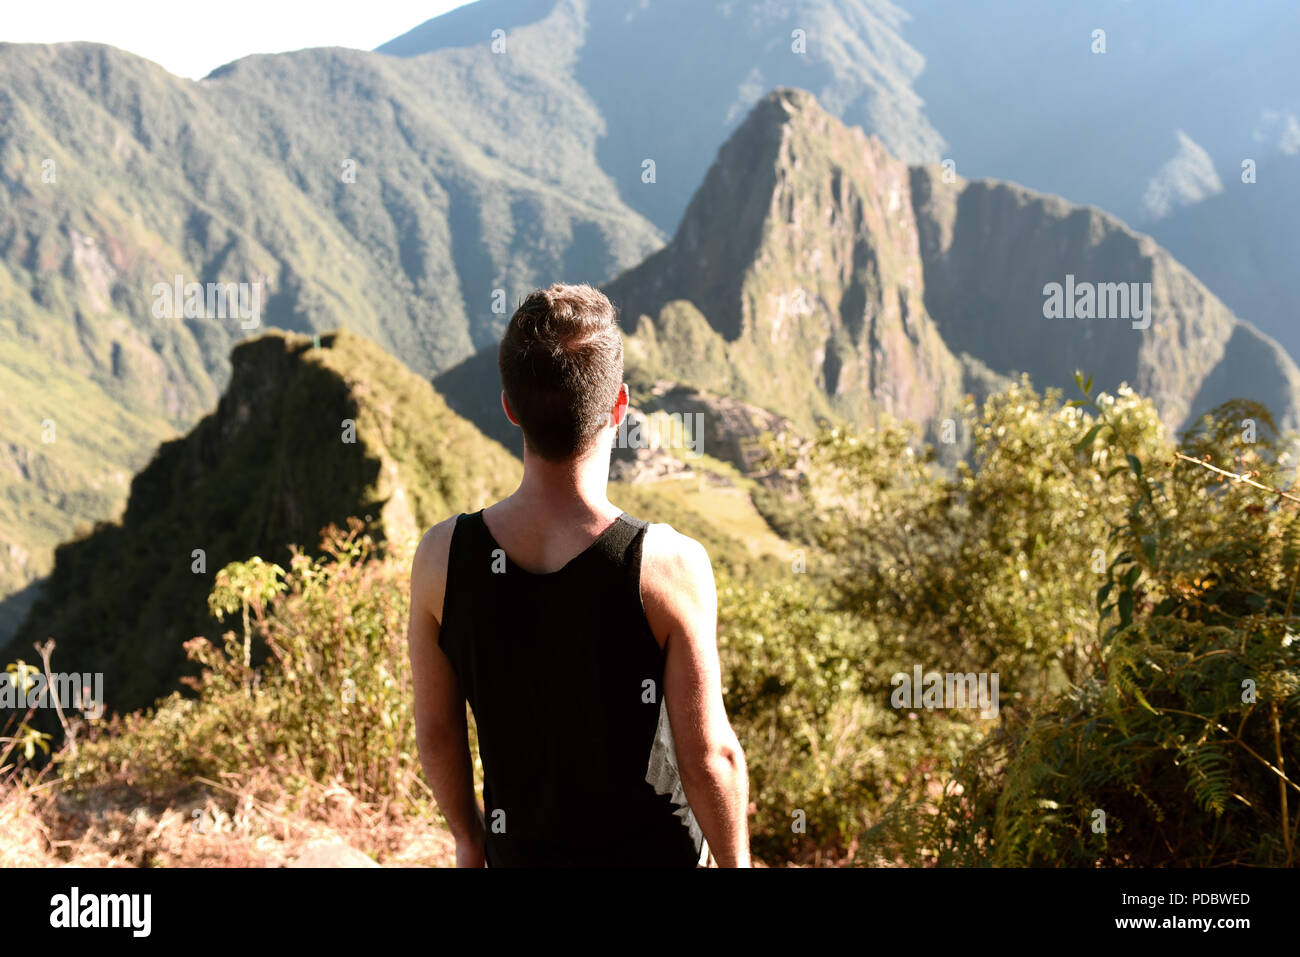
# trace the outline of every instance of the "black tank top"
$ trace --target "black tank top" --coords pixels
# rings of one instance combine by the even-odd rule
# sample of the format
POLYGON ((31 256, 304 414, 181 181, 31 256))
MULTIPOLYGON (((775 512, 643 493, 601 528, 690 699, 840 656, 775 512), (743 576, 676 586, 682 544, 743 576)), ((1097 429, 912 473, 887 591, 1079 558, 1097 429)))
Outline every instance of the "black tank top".
POLYGON ((456 673, 475 718, 483 770, 487 866, 696 866, 708 852, 681 788, 663 696, 664 656, 645 617, 639 583, 642 545, 647 523, 624 513, 584 551, 555 573, 533 574, 516 565, 493 538, 480 512, 459 515, 451 543, 439 643, 456 673))

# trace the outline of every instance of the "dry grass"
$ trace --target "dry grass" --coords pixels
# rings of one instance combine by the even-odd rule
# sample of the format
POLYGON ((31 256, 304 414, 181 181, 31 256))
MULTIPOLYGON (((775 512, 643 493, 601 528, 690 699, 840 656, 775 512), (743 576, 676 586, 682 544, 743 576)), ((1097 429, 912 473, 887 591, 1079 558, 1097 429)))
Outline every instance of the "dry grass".
POLYGON ((172 867, 395 866, 452 866, 455 845, 447 832, 433 824, 396 813, 391 808, 364 803, 339 784, 317 785, 291 802, 266 771, 240 781, 206 782, 185 792, 153 800, 125 788, 100 787, 78 796, 44 787, 8 783, 0 793, 0 866, 172 867))
MULTIPOLYGON (((291 801, 276 787, 268 771, 241 782, 207 782, 188 793, 152 800, 128 788, 101 786, 77 798, 48 786, 26 786, 11 782, 0 787, 0 869, 19 867, 365 867, 454 867, 454 841, 445 829, 361 801, 339 784, 314 786, 309 795, 291 801)), ((791 863, 783 866, 837 866, 828 858, 791 863)), ((769 866, 755 858, 753 867, 769 866)))
POLYGON ((0 793, 0 841, 0 868, 52 866, 57 863, 50 850, 50 841, 47 827, 38 811, 38 798, 30 789, 17 787, 5 787, 0 793))

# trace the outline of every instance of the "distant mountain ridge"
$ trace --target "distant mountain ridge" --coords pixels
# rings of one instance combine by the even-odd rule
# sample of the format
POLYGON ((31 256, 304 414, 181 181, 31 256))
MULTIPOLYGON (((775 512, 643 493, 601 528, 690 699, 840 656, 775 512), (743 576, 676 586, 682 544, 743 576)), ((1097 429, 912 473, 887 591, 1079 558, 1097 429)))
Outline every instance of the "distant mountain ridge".
POLYGON ((535 22, 563 23, 574 53, 557 62, 585 90, 604 126, 596 157, 624 201, 671 234, 719 147, 762 95, 780 86, 808 89, 832 115, 877 135, 891 154, 912 164, 950 160, 959 176, 997 178, 1106 210, 1158 239, 1239 315, 1300 357, 1300 326, 1285 275, 1300 253, 1300 221, 1281 212, 1296 207, 1296 179, 1283 168, 1300 151, 1300 68, 1290 52, 1300 27, 1300 8, 1287 0, 1209 0, 1193 5, 1176 0, 1098 0, 1086 5, 1056 5, 1027 0, 982 4, 932 0, 794 0, 756 4, 676 0, 481 0, 426 22, 378 49, 401 57, 486 46, 499 29, 510 51, 516 31, 535 22), (1248 158, 1271 171, 1246 193, 1238 189, 1241 163, 1248 158), (644 160, 655 159, 657 179, 650 185, 641 180, 644 160))
POLYGON ((605 287, 622 309, 633 364, 643 364, 658 376, 733 395, 791 417, 808 429, 818 415, 834 414, 859 424, 871 421, 877 409, 923 425, 954 411, 964 382, 961 362, 943 341, 927 311, 918 233, 913 219, 898 215, 908 204, 909 168, 857 128, 848 128, 820 108, 810 93, 783 90, 764 98, 722 148, 669 245, 605 287))
POLYGON ((604 287, 623 312, 630 356, 657 376, 727 393, 806 423, 827 412, 866 425, 881 411, 931 427, 955 413, 961 390, 976 391, 981 378, 1029 374, 1037 386, 1069 388, 1075 369, 1083 369, 1107 390, 1126 382, 1153 399, 1166 422, 1177 429, 1229 397, 1263 401, 1286 429, 1300 424, 1300 370, 1277 344, 1237 318, 1159 245, 1105 213, 1004 183, 963 180, 934 165, 910 167, 889 155, 880 142, 838 122, 806 91, 780 90, 763 99, 723 147, 670 244, 604 287), (1048 285, 1078 283, 1150 284, 1150 326, 1142 330, 1138 319, 1049 319, 1045 307, 1048 285))
MULTIPOLYGON (((622 313, 627 373, 637 403, 658 383, 670 383, 727 396, 789 419, 806 433, 823 417, 869 427, 883 414, 917 423, 949 462, 962 454, 961 404, 966 393, 980 399, 1024 373, 1040 388, 1058 387, 1072 394, 1074 372, 1081 369, 1110 391, 1125 382, 1153 400, 1169 428, 1181 429, 1228 398, 1250 398, 1267 405, 1283 429, 1300 426, 1300 371, 1279 344, 1237 318, 1156 242, 1098 210, 995 181, 967 181, 938 166, 910 166, 891 156, 879 141, 837 121, 805 90, 779 90, 764 98, 723 146, 670 244, 602 287, 622 313), (1047 318, 1050 285, 1099 291, 1098 309, 1109 308, 1109 286, 1138 291, 1131 317, 1047 318)), ((494 348, 490 347, 434 379, 452 407, 503 442, 518 442, 501 414, 494 348)))
POLYGON ((1300 242, 1300 146, 1294 152, 1259 162, 1250 182, 1242 182, 1243 170, 1225 184, 1224 192, 1179 210, 1150 227, 1153 235, 1185 264, 1238 315, 1251 321, 1279 341, 1293 357, 1300 356, 1300 297, 1295 289, 1300 242))

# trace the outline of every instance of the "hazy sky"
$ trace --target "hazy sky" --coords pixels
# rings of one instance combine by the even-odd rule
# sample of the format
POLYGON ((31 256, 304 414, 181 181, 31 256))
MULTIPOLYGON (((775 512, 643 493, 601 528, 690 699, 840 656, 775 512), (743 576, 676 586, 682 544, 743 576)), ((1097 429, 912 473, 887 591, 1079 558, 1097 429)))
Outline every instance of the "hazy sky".
POLYGON ((464 4, 467 0, 218 0, 212 3, 191 3, 174 0, 64 0, 40 2, 0 0, 0 42, 33 42, 90 41, 109 44, 153 60, 180 77, 200 78, 216 67, 249 54, 282 52, 310 47, 335 46, 371 49, 431 18, 464 4))

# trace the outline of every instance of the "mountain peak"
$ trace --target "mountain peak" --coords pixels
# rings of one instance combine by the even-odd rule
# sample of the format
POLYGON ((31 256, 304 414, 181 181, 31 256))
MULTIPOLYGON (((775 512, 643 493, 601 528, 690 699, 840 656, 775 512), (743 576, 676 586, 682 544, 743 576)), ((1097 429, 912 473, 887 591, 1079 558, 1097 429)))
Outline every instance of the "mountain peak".
POLYGON ((952 410, 960 399, 963 369, 937 333, 924 301, 923 266, 911 203, 909 168, 859 128, 846 126, 822 108, 815 96, 805 90, 780 88, 761 98, 719 151, 717 159, 690 204, 671 245, 608 285, 635 339, 631 354, 669 365, 659 373, 704 388, 737 392, 741 397, 787 415, 806 428, 816 417, 832 414, 864 423, 882 411, 925 424, 952 410), (726 353, 725 370, 704 371, 695 357, 709 352, 726 353), (712 337, 721 341, 703 350, 698 344, 712 337))
MULTIPOLYGON (((772 90, 759 101, 759 105, 770 103, 784 110, 788 116, 792 117, 804 112, 825 113, 814 94, 806 90, 795 87, 779 87, 772 90)), ((758 111, 751 111, 751 117, 758 111)))

